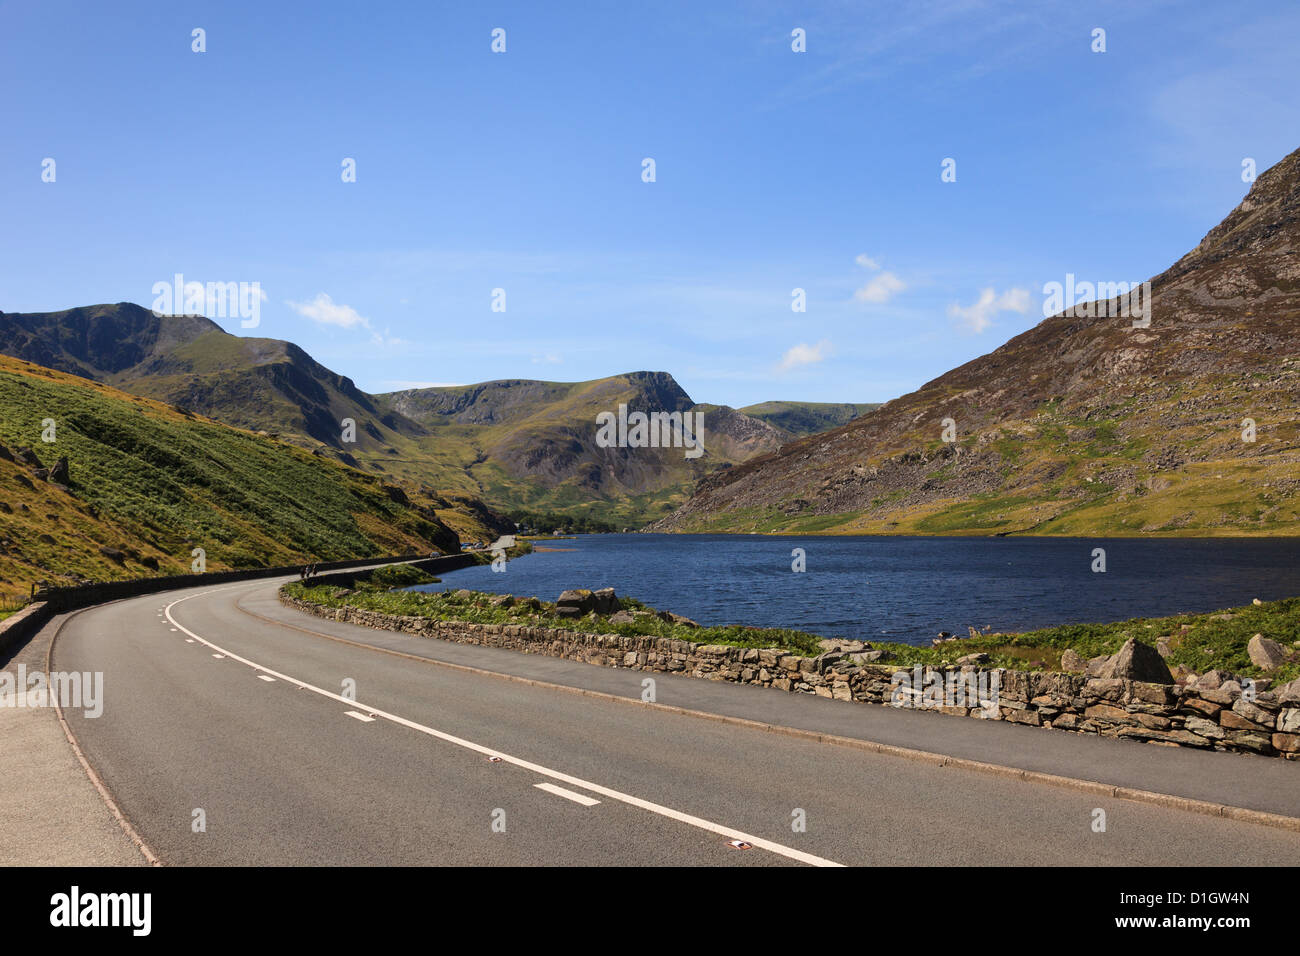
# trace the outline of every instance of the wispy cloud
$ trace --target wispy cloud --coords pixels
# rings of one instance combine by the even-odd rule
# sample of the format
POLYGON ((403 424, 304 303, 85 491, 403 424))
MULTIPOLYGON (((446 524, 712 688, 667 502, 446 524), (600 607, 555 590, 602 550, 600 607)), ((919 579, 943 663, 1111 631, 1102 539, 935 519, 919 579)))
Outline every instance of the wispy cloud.
POLYGON ((947 309, 948 315, 975 334, 980 334, 993 324, 993 319, 999 312, 1010 311, 1023 314, 1029 311, 1030 303, 1030 294, 1028 290, 1019 288, 1009 289, 999 295, 991 286, 982 290, 976 302, 969 306, 962 306, 957 303, 950 304, 947 309))
POLYGON ((856 301, 878 304, 885 302, 896 294, 906 289, 906 284, 892 272, 882 272, 854 292, 854 297, 856 301))
POLYGON ((309 302, 286 301, 288 306, 302 316, 320 324, 350 328, 359 327, 370 329, 370 322, 349 305, 336 304, 328 294, 320 292, 309 302))
POLYGON ((855 259, 855 263, 862 268, 879 273, 854 292, 854 299, 860 302, 879 304, 886 302, 893 296, 907 288, 907 284, 892 272, 884 271, 877 260, 865 254, 859 254, 855 259))
POLYGON ((831 343, 827 340, 822 340, 814 345, 803 343, 798 344, 786 351, 779 365, 779 370, 786 371, 801 366, 819 363, 825 360, 831 353, 831 343))

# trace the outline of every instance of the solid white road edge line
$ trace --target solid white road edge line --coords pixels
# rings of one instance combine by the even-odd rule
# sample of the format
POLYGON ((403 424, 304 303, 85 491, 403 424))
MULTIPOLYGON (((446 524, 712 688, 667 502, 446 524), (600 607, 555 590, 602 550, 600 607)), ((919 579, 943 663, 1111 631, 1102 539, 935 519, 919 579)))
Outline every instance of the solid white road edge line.
POLYGON ((572 801, 588 807, 598 805, 601 801, 573 791, 567 790, 549 782, 533 784, 536 788, 572 801))
MULTIPOLYGON (((741 840, 753 846, 808 865, 827 867, 840 867, 845 865, 722 825, 548 768, 384 711, 372 706, 365 706, 368 713, 416 731, 486 756, 498 756, 504 761, 546 777, 591 791, 606 797, 733 840, 741 840)), ((191 599, 231 588, 227 586, 192 594, 172 602, 165 608, 166 617, 183 632, 230 659, 244 664, 256 670, 338 702, 358 706, 359 702, 278 672, 219 647, 183 625, 172 616, 172 608, 191 599)))

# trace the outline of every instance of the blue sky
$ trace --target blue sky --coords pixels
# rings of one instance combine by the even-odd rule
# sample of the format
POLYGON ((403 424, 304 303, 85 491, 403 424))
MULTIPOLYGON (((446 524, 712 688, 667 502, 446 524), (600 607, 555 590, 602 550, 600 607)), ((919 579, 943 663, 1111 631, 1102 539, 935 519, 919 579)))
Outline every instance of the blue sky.
POLYGON ((0 310, 43 311, 101 302, 151 303, 157 281, 258 282, 266 296, 256 330, 219 318, 228 331, 292 340, 366 390, 516 377, 574 381, 638 369, 669 370, 696 400, 740 406, 767 399, 876 402, 905 393, 1038 323, 1046 281, 1143 281, 1191 249, 1244 195, 1243 158, 1264 169, 1300 145, 1300 8, 1293 4, 977 2, 892 3, 270 4, 0 3, 0 310), (806 289, 807 312, 791 311, 792 289, 806 289), (491 52, 492 29, 506 30, 506 53, 491 52), (193 28, 206 30, 206 53, 191 51, 193 28), (793 29, 806 30, 806 53, 791 51, 793 29), (356 160, 356 183, 341 181, 343 159, 356 160), (956 182, 941 182, 943 159, 956 160, 956 182), (1106 53, 1091 52, 1096 27, 1106 29, 1106 53), (506 311, 490 310, 495 288, 506 290, 506 311), (43 159, 55 159, 56 181, 42 182, 43 159), (641 181, 645 157, 654 158, 656 182, 641 181))

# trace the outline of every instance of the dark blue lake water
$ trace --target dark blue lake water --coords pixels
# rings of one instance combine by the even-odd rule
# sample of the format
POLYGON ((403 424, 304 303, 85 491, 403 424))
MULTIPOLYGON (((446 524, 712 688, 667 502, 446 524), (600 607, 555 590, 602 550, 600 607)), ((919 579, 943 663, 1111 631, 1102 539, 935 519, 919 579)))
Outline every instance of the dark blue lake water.
POLYGON ((964 635, 968 624, 1008 632, 1071 622, 1103 621, 1204 611, 1300 594, 1300 539, 1057 539, 1035 538, 798 537, 627 534, 591 535, 540 544, 562 550, 535 553, 509 562, 504 573, 478 566, 449 573, 430 591, 451 587, 555 599, 564 589, 610 587, 660 609, 676 611, 703 623, 791 627, 831 637, 895 640, 926 645, 941 629, 964 635), (792 572, 793 548, 806 550, 806 572, 792 572), (1092 572, 1094 548, 1105 549, 1106 573, 1092 572))

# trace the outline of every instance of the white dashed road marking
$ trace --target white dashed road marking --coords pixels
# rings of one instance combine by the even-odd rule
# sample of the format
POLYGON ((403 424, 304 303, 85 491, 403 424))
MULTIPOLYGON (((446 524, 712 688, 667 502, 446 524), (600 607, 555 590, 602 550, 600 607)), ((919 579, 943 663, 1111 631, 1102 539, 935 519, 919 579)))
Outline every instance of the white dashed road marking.
POLYGON ((373 722, 376 718, 354 711, 347 711, 346 715, 354 718, 360 721, 367 722, 373 722))
POLYGON ((596 805, 602 802, 580 793, 565 789, 547 782, 533 785, 537 788, 552 794, 563 797, 572 801, 588 807, 596 805))
MULTIPOLYGON (((642 809, 652 813, 768 851, 789 859, 815 866, 840 868, 843 864, 689 814, 522 759, 374 707, 365 707, 370 716, 365 719, 353 711, 347 713, 360 719, 372 720, 377 717, 488 757, 497 756, 503 761, 542 776, 590 791, 612 800, 642 809)), ((358 702, 271 669, 219 647, 178 622, 172 615, 172 609, 180 603, 239 585, 234 585, 191 594, 170 603, 166 609, 166 617, 182 631, 215 651, 214 657, 228 657, 233 660, 337 702, 354 705, 358 702)))

